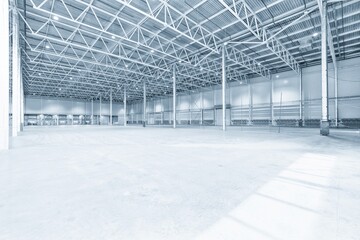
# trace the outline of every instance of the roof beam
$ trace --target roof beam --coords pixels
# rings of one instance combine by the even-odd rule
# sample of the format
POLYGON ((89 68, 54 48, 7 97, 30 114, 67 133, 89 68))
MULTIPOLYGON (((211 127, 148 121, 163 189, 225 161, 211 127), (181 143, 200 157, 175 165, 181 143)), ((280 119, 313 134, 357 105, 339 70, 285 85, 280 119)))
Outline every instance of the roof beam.
POLYGON ((289 66, 294 71, 299 74, 300 67, 296 60, 290 53, 282 44, 279 40, 263 27, 262 28, 263 23, 257 15, 247 4, 244 0, 236 2, 233 0, 232 3, 225 2, 224 0, 218 0, 225 8, 245 26, 260 42, 260 43, 265 44, 267 48, 271 51, 289 66))
POLYGON ((161 3, 156 9, 152 9, 151 5, 148 0, 143 1, 145 2, 144 6, 148 11, 144 11, 137 7, 135 7, 132 0, 116 0, 116 1, 137 12, 165 26, 179 34, 187 38, 191 41, 200 45, 210 50, 215 53, 219 53, 216 43, 214 35, 206 29, 201 26, 197 26, 195 30, 191 31, 191 28, 197 25, 197 23, 178 10, 173 7, 164 0, 160 0, 161 3), (183 23, 187 28, 185 31, 179 30, 183 23), (176 16, 181 16, 180 20, 175 22, 174 20, 178 17, 176 16))
POLYGON ((260 75, 268 79, 270 79, 270 72, 266 67, 262 66, 260 62, 258 62, 252 58, 242 52, 231 46, 226 46, 224 45, 226 55, 228 59, 232 61, 236 64, 239 64, 245 67, 251 71, 260 75))

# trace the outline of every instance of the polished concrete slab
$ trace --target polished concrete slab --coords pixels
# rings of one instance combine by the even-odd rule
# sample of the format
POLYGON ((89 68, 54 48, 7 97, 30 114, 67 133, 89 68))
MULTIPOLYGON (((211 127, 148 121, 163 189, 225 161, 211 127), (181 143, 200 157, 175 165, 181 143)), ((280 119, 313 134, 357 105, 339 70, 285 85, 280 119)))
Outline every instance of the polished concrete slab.
POLYGON ((68 126, 64 127, 29 127, 11 142, 12 150, 0 152, 0 239, 12 240, 57 239, 207 239, 302 239, 327 239, 358 239, 360 226, 360 135, 358 131, 332 130, 329 137, 320 136, 318 129, 283 128, 279 134, 277 128, 231 127, 224 133, 218 127, 190 128, 182 127, 178 129, 151 127, 68 126))

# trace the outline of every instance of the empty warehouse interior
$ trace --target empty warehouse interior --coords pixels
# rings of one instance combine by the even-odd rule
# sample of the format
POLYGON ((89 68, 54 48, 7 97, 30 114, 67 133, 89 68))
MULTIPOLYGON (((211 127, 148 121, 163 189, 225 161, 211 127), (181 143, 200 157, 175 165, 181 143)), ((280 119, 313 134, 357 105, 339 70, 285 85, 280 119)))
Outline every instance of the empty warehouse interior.
POLYGON ((71 239, 112 239, 283 240, 359 240, 360 213, 360 0, 0 0, 0 184, 0 240, 71 239))

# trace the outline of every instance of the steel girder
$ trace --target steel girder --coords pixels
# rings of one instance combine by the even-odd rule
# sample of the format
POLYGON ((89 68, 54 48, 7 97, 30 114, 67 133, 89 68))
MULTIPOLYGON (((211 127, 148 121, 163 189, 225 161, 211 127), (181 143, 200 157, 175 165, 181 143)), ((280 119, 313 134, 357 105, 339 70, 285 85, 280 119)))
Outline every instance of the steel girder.
POLYGON ((239 1, 232 0, 231 4, 229 4, 223 0, 218 1, 225 6, 231 14, 232 14, 246 27, 261 43, 266 45, 266 47, 283 61, 293 70, 297 73, 299 73, 300 66, 295 59, 279 40, 274 36, 264 27, 262 22, 255 12, 249 7, 245 0, 239 1))

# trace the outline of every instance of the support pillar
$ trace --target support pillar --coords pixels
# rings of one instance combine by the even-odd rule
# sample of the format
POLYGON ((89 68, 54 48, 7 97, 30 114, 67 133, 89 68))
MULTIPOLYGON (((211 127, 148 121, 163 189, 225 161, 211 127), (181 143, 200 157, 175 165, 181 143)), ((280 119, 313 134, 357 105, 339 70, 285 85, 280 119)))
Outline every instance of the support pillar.
POLYGON ((191 109, 192 101, 192 95, 190 92, 189 97, 190 98, 189 105, 189 123, 191 126, 192 122, 192 107, 191 109))
POLYGON ((200 95, 200 109, 201 113, 200 118, 200 125, 203 125, 203 93, 201 90, 200 95))
POLYGON ((225 50, 225 44, 222 49, 222 130, 225 131, 226 131, 226 94, 226 67, 225 50))
POLYGON ((176 128, 176 66, 174 63, 173 68, 173 128, 176 128))
POLYGON ((215 127, 218 123, 218 121, 216 117, 215 101, 216 96, 215 95, 215 90, 213 86, 212 89, 212 96, 213 104, 212 102, 213 114, 213 124, 215 127))
MULTIPOLYGON (((42 97, 40 97, 40 126, 43 126, 43 121, 44 123, 43 118, 44 120, 43 109, 43 104, 42 97)), ((72 107, 73 109, 73 106, 72 107)))
POLYGON ((5 150, 9 149, 9 37, 9 28, 6 26, 9 26, 9 6, 8 1, 0 1, 0 32, 2 37, 0 39, 0 92, 0 150, 5 150))
POLYGON ((124 120, 124 127, 127 126, 127 101, 126 103, 127 99, 126 92, 126 87, 124 87, 124 96, 123 100, 124 108, 124 112, 123 116, 124 120))
POLYGON ((270 125, 274 126, 275 125, 274 114, 273 97, 274 88, 273 75, 270 75, 270 125))
POLYGON ((248 81, 248 92, 249 104, 248 108, 249 112, 247 113, 249 113, 248 120, 248 125, 252 125, 252 121, 253 115, 252 111, 253 109, 253 100, 252 85, 251 86, 250 81, 248 81))
POLYGON ((93 117, 94 119, 93 112, 94 108, 92 107, 94 107, 93 103, 93 99, 91 99, 91 125, 94 125, 94 121, 93 117))
POLYGON ((334 108, 335 112, 334 111, 335 119, 335 127, 338 127, 339 120, 338 107, 338 69, 337 65, 335 66, 334 67, 334 82, 335 86, 334 87, 335 91, 334 95, 335 101, 335 110, 334 108))
POLYGON ((20 132, 21 118, 20 116, 21 112, 21 97, 20 74, 20 63, 19 30, 19 19, 18 14, 16 9, 15 0, 13 4, 14 4, 12 14, 12 27, 13 31, 12 40, 12 137, 18 136, 18 132, 20 132))
POLYGON ((302 85, 303 79, 302 70, 300 67, 299 78, 299 118, 298 125, 299 127, 303 127, 303 89, 302 85))
POLYGON ((143 127, 147 126, 146 125, 146 84, 144 80, 143 85, 143 127))
POLYGON ((102 109, 102 98, 100 94, 99 108, 99 125, 101 125, 102 111, 101 113, 102 109))
POLYGON ((231 126, 233 125, 232 120, 232 89, 233 88, 229 87, 229 106, 230 104, 229 113, 229 125, 231 126))
MULTIPOLYGON (((22 133, 24 126, 24 117, 25 113, 24 96, 23 79, 22 75, 22 71, 21 64, 20 65, 20 92, 21 96, 20 103, 20 130, 22 133)), ((21 51, 20 53, 20 63, 21 61, 21 51)))
POLYGON ((321 64, 322 72, 321 70, 322 76, 322 110, 320 128, 320 134, 325 136, 329 135, 329 120, 328 97, 328 66, 327 59, 328 61, 327 54, 327 2, 323 0, 322 7, 322 11, 323 13, 321 17, 321 29, 322 33, 321 38, 321 64))
POLYGON ((109 116, 110 114, 109 119, 109 125, 112 125, 113 124, 113 120, 112 116, 113 114, 112 99, 112 90, 110 90, 110 108, 109 113, 110 111, 109 116))

